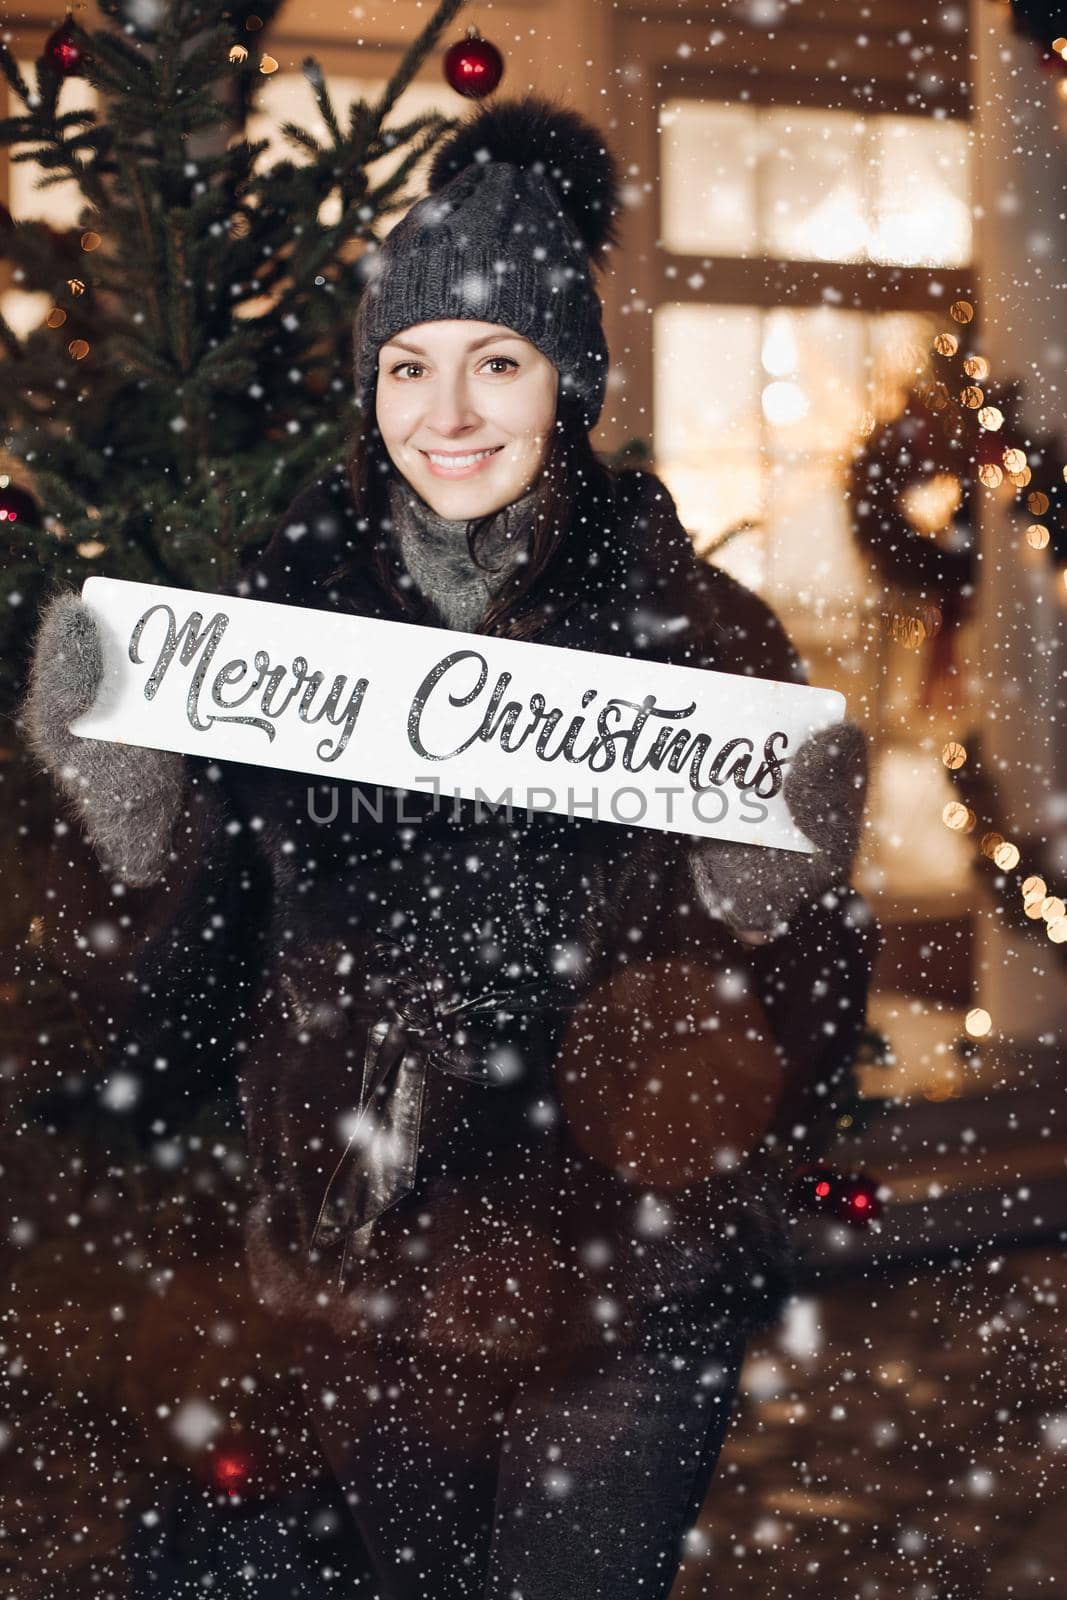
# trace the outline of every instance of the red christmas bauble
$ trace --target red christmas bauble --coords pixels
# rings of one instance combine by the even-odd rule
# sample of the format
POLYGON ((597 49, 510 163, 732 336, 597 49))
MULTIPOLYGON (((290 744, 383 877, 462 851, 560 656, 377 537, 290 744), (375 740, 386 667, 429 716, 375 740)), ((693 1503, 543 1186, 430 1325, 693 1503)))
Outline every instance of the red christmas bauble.
POLYGON ((492 93, 500 83, 504 70, 503 56, 495 46, 472 31, 467 38, 452 45, 444 57, 444 72, 447 82, 454 91, 469 98, 480 99, 492 93))
POLYGON ((38 509, 35 500, 27 491, 9 482, 0 484, 0 531, 14 524, 19 524, 23 526, 37 526, 39 521, 38 509))
POLYGON ((84 53, 81 46, 75 39, 72 19, 68 17, 47 39, 43 52, 44 58, 57 75, 65 77, 76 76, 80 71, 84 61, 84 53))
POLYGON ((252 1474, 251 1462, 247 1454, 231 1449, 214 1454, 212 1465, 212 1476, 218 1489, 231 1495, 237 1495, 247 1488, 252 1474))
POLYGON ((881 1217, 883 1208, 879 1193, 880 1181, 865 1172, 845 1173, 832 1166, 819 1164, 803 1166, 793 1177, 791 1204, 794 1209, 824 1215, 856 1227, 864 1227, 871 1221, 881 1217))

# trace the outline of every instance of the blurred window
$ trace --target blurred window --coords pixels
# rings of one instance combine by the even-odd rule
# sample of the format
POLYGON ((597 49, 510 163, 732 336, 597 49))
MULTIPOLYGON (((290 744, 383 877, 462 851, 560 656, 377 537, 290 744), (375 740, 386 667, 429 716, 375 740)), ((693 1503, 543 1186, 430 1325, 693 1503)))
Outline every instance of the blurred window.
POLYGON ((653 314, 654 458, 700 551, 787 611, 798 633, 816 635, 861 605, 867 575, 852 541, 842 489, 853 448, 874 419, 895 415, 928 366, 931 338, 944 321, 944 271, 967 265, 971 256, 969 126, 958 118, 904 115, 861 116, 846 110, 721 102, 675 96, 659 106, 661 245, 670 259, 666 274, 692 292, 660 301, 653 314))
POLYGON ((654 398, 658 463, 699 550, 772 601, 802 607, 809 621, 859 603, 867 587, 866 571, 852 540, 841 485, 854 443, 871 417, 886 418, 899 410, 908 387, 924 370, 936 320, 922 313, 870 313, 828 306, 795 309, 667 303, 654 314, 654 398))
POLYGON ((889 265, 943 267, 964 265, 970 260, 969 129, 958 119, 892 115, 860 117, 848 111, 713 103, 672 99, 662 104, 659 119, 662 184, 662 238, 666 249, 682 254, 709 254, 739 258, 762 256, 801 261, 872 262, 889 265))

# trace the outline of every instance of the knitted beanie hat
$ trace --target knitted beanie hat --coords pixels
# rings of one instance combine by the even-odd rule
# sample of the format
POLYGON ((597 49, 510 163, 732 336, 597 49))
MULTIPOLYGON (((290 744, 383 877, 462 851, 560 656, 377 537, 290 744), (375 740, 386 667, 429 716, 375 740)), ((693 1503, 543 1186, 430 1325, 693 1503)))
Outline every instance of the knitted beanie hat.
POLYGON ((367 279, 355 319, 354 363, 357 401, 364 412, 373 412, 379 348, 405 329, 431 320, 464 319, 500 324, 525 337, 559 369, 561 392, 576 396, 587 430, 595 426, 603 404, 609 360, 592 268, 602 266, 606 247, 619 244, 613 221, 620 202, 617 169, 598 132, 578 114, 540 98, 529 96, 482 107, 439 146, 430 170, 428 196, 414 204, 377 249, 364 256, 367 279))

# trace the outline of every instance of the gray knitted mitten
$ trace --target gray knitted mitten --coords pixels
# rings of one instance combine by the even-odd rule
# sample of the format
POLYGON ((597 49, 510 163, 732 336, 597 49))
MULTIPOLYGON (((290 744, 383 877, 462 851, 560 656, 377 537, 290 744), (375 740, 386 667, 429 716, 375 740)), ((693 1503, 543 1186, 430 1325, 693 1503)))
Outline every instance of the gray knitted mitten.
POLYGON ((69 732, 69 724, 93 705, 103 676, 103 656, 99 632, 92 612, 75 591, 55 595, 44 608, 35 638, 28 691, 19 712, 29 747, 73 805, 104 865, 134 887, 157 883, 166 869, 175 825, 181 812, 185 779, 184 760, 176 753, 77 737, 69 732))
POLYGON ((692 876, 701 901, 707 911, 739 932, 780 933, 803 902, 847 883, 859 841, 867 779, 866 737, 857 725, 847 722, 823 729, 802 743, 787 771, 783 793, 794 822, 816 847, 811 855, 730 841, 708 840, 692 845, 689 854, 692 876))

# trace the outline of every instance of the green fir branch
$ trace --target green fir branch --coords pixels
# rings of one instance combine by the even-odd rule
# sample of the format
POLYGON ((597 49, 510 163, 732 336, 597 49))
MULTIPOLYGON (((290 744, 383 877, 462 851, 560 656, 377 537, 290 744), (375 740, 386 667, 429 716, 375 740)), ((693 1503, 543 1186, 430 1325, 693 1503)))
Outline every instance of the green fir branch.
POLYGON ((68 127, 97 126, 98 120, 96 112, 91 109, 80 109, 59 114, 55 119, 55 127, 61 130, 68 127))
POLYGON ((367 196, 367 202, 382 212, 390 212, 410 203, 411 198, 406 192, 406 184, 412 172, 434 146, 437 140, 435 136, 423 142, 407 155, 390 176, 375 187, 367 196))
POLYGON ((339 148, 343 144, 344 140, 321 67, 313 57, 306 57, 302 64, 302 72, 312 88, 316 104, 330 134, 335 148, 339 148))
POLYGON ((87 55, 81 71, 90 86, 104 94, 121 94, 127 97, 150 93, 154 80, 153 61, 144 51, 118 34, 99 29, 85 42, 87 55))
POLYGON ((296 146, 306 150, 316 157, 320 157, 325 154, 321 143, 305 129, 294 123, 287 121, 281 125, 280 131, 287 141, 296 146))
POLYGON ((415 77, 432 49, 436 47, 439 34, 453 19, 463 7, 464 0, 440 0, 438 5, 426 29, 409 51, 387 83, 374 110, 380 123, 415 77))
POLYGON ((232 38, 232 30, 224 25, 219 25, 206 35, 194 49, 178 61, 174 85, 183 98, 203 96, 207 87, 223 77, 231 75, 234 69, 227 59, 228 46, 232 38))
POLYGON ((24 105, 29 105, 31 98, 31 90, 23 77, 18 65, 7 44, 0 40, 0 68, 10 87, 24 105))

